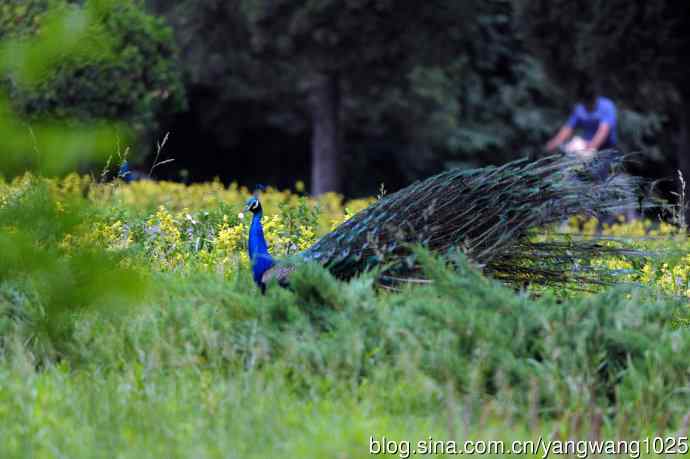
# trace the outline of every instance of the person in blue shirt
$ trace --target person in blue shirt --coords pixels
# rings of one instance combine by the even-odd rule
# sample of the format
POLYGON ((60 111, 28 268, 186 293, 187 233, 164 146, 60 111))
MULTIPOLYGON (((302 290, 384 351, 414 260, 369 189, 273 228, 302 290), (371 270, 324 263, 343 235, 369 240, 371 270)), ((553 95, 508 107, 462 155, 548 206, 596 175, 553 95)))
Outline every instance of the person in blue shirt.
POLYGON ((596 151, 615 147, 617 142, 616 131, 617 118, 616 107, 610 99, 597 95, 590 83, 582 83, 578 92, 579 102, 575 106, 567 122, 562 126, 558 132, 546 145, 546 149, 551 152, 562 146, 566 152, 585 157, 591 157, 596 151), (576 132, 580 133, 573 137, 576 132))

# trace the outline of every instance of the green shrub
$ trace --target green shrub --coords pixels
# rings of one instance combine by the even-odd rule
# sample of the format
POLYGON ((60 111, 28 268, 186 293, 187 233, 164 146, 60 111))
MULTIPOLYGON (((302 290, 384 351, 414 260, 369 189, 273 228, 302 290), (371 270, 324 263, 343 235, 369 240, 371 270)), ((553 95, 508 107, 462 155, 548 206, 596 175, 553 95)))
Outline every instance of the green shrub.
MULTIPOLYGON (((257 296, 248 271, 239 270, 227 278, 203 274, 184 276, 165 272, 154 276, 158 291, 150 296, 148 304, 117 324, 92 317, 88 320, 75 316, 69 348, 62 356, 75 365, 120 371, 137 362, 164 370, 183 365, 241 374, 277 365, 298 393, 310 394, 344 383, 355 388, 382 377, 415 381, 420 376, 429 386, 420 399, 388 394, 407 409, 427 410, 442 388, 449 385, 466 397, 467 409, 481 410, 498 400, 503 415, 526 421, 530 410, 542 420, 565 420, 572 416, 587 416, 595 406, 613 423, 625 421, 627 433, 643 431, 647 424, 665 428, 685 415, 688 393, 676 389, 684 385, 689 371, 683 356, 690 352, 690 332, 672 325, 675 317, 684 310, 683 304, 645 289, 617 288, 599 294, 563 300, 547 295, 537 299, 518 294, 496 282, 486 279, 459 257, 454 268, 422 253, 426 274, 435 280, 433 285, 407 288, 395 293, 377 292, 369 275, 343 284, 315 265, 296 272, 294 289, 270 288, 265 296, 257 296)), ((19 298, 6 283, 4 300, 12 311, 23 311, 30 300, 19 298)), ((29 339, 17 328, 19 343, 29 339)))
MULTIPOLYGON (((0 7, 0 38, 19 43, 40 33, 59 12, 69 21, 80 16, 65 13, 84 13, 94 22, 89 31, 89 40, 83 40, 77 45, 84 48, 103 37, 109 52, 99 51, 97 56, 71 52, 61 57, 60 63, 47 74, 31 84, 24 84, 12 75, 2 80, 16 109, 25 114, 39 118, 46 117, 87 121, 93 119, 121 120, 126 122, 140 135, 156 130, 158 117, 183 108, 185 103, 184 91, 177 63, 177 54, 171 29, 160 19, 145 12, 142 6, 132 0, 115 1, 89 0, 79 4, 62 0, 11 0, 0 7)), ((71 25, 67 22, 64 28, 69 29, 71 25)))

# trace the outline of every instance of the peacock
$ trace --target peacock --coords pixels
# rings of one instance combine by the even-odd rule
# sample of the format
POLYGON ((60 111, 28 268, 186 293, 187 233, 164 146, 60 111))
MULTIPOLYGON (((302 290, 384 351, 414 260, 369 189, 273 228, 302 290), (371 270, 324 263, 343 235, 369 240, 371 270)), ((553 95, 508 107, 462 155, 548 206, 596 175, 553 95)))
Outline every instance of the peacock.
POLYGON ((251 211, 253 215, 250 227, 247 248, 248 246, 248 253, 252 268, 253 278, 264 294, 267 286, 263 279, 263 275, 275 265, 274 259, 270 254, 268 250, 268 246, 264 236, 262 223, 263 211, 259 198, 259 193, 266 188, 262 185, 257 185, 253 195, 246 203, 245 211, 251 211))
POLYGON ((472 262, 490 276, 510 284, 579 282, 583 285, 602 282, 602 278, 592 273, 593 266, 584 266, 580 261, 602 253, 625 254, 627 249, 593 239, 580 239, 570 236, 541 239, 534 234, 536 229, 561 222, 574 215, 602 217, 644 205, 639 192, 641 184, 634 178, 620 173, 622 158, 617 151, 601 151, 595 160, 586 164, 575 158, 551 156, 536 160, 520 159, 501 165, 469 170, 450 170, 417 182, 395 193, 384 196, 323 237, 292 259, 277 262, 270 254, 263 234, 260 189, 247 201, 246 209, 253 213, 248 245, 254 280, 263 292, 272 280, 285 286, 298 263, 313 262, 323 265, 337 278, 348 279, 368 270, 376 269, 381 286, 423 280, 416 258, 416 247, 421 246, 429 251, 443 256, 459 249, 472 262))

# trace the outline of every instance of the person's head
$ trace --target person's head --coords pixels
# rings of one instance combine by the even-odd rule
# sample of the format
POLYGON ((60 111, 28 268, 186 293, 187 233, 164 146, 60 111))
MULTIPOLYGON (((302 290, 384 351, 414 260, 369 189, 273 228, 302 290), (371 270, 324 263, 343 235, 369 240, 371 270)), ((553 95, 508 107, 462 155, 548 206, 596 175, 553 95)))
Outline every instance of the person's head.
POLYGON ((578 102, 583 104, 588 110, 592 110, 595 105, 597 97, 597 92, 594 85, 586 78, 581 78, 578 83, 576 95, 578 102))

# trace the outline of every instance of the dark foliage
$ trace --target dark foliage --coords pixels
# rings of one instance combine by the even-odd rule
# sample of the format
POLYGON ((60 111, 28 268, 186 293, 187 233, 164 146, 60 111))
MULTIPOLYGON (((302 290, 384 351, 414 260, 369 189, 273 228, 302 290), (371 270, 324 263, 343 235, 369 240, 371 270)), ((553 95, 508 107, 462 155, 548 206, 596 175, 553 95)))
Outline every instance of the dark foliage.
POLYGON ((557 83, 573 90, 579 81, 588 80, 597 85, 599 89, 618 101, 641 112, 664 114, 667 119, 662 132, 658 128, 653 140, 670 161, 662 176, 676 176, 674 168, 681 169, 686 178, 690 175, 690 92, 687 88, 687 80, 690 75, 690 69, 685 63, 686 52, 690 44, 690 3, 670 0, 646 1, 640 0, 588 1, 544 0, 530 1, 516 0, 518 27, 524 34, 531 48, 543 61, 557 83))

